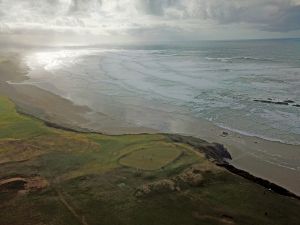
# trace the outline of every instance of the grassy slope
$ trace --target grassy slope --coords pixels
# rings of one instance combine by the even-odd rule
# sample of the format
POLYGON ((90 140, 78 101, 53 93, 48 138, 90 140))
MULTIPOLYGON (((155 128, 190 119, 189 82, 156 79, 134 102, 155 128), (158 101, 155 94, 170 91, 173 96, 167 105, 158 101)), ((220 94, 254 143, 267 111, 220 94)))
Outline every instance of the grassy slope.
MULTIPOLYGON (((183 145, 172 143, 163 135, 135 135, 109 136, 93 134, 79 134, 46 127, 41 121, 15 113, 14 105, 7 99, 0 96, 0 178, 11 177, 18 175, 27 176, 39 175, 45 178, 50 182, 50 186, 45 190, 21 196, 0 192, 0 225, 70 224, 133 225, 156 225, 231 224, 256 225, 271 224, 300 224, 299 217, 300 205, 299 201, 272 193, 257 185, 217 167, 206 159, 200 153, 196 154, 191 147, 183 145), (194 164, 198 164, 211 170, 203 174, 204 178, 203 185, 178 192, 165 193, 143 198, 135 198, 134 193, 136 188, 143 184, 175 175, 194 164), (155 157, 145 167, 157 169, 146 171, 134 168, 135 164, 140 167, 141 163, 134 162, 134 154, 141 149, 147 153, 151 152, 152 145, 155 157), (158 150, 167 148, 173 148, 182 153, 181 156, 171 163, 166 159, 157 163, 155 159, 158 150), (119 160, 131 156, 125 165, 132 163, 133 168, 120 165, 119 160), (160 167, 165 163, 164 167, 160 169, 156 165, 160 167)), ((162 156, 173 158, 174 154, 168 154, 162 156)), ((137 159, 142 159, 139 154, 137 159)))

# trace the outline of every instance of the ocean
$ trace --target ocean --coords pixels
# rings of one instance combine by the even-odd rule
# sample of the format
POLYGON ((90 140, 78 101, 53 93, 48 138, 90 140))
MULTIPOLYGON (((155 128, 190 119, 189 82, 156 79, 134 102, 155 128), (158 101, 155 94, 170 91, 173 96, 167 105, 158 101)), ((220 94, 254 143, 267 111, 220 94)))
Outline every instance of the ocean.
POLYGON ((139 108, 145 107, 171 114, 185 114, 197 118, 207 120, 216 125, 239 133, 292 144, 300 144, 300 72, 300 39, 285 39, 281 40, 214 41, 192 42, 188 43, 142 44, 131 45, 52 48, 40 48, 25 55, 23 60, 30 69, 28 75, 30 79, 26 83, 34 84, 71 100, 76 104, 89 106, 94 112, 103 113, 112 117, 116 116, 134 126, 142 126, 165 132, 177 132, 176 128, 165 124, 165 117, 146 115, 141 115, 139 108))

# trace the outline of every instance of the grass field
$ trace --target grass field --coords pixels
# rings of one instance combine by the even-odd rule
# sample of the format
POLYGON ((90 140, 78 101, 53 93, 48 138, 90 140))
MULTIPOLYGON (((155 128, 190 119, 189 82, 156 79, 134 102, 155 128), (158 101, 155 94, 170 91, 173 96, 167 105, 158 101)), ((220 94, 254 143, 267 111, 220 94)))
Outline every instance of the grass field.
MULTIPOLYGON (((17 113, 14 104, 5 97, 0 97, 0 183, 7 184, 6 179, 19 180, 14 185, 6 186, 0 186, 0 225, 40 225, 44 224, 55 225, 76 224, 89 225, 198 225, 223 224, 260 225, 299 225, 300 204, 298 200, 278 195, 258 185, 228 172, 206 159, 204 155, 187 145, 173 142, 164 135, 133 135, 111 136, 96 134, 88 134, 71 132, 47 127, 43 122, 17 113), (146 184, 174 178, 195 165, 203 177, 203 182, 200 186, 187 188, 175 191, 154 194, 149 197, 137 198, 134 192, 140 187, 146 184), (45 184, 43 188, 29 189, 25 193, 22 182, 36 177, 45 184)), ((39 183, 33 182, 32 186, 39 187, 39 183)))
POLYGON ((155 142, 150 142, 143 145, 139 145, 132 148, 133 149, 137 149, 120 159, 120 164, 126 166, 135 168, 143 170, 157 170, 162 168, 166 166, 171 163, 181 155, 183 151, 182 148, 174 144, 170 144, 155 142))

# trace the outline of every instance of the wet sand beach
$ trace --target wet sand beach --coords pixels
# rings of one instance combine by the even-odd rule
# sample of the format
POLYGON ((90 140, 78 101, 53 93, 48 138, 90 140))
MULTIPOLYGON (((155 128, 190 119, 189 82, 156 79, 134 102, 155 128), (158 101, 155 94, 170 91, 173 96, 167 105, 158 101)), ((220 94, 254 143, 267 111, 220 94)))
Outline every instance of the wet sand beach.
POLYGON ((104 109, 99 112, 94 112, 87 106, 83 104, 79 105, 75 105, 72 101, 55 94, 55 89, 52 93, 33 85, 20 83, 21 81, 26 80, 27 68, 20 61, 19 56, 15 54, 5 55, 0 56, 0 94, 10 97, 17 105, 19 110, 22 112, 63 127, 68 127, 83 131, 94 131, 102 133, 117 135, 132 133, 158 133, 162 132, 171 133, 178 133, 191 136, 195 136, 210 142, 215 142, 223 144, 228 149, 232 156, 231 164, 254 175, 268 180, 288 189, 298 195, 300 195, 300 146, 265 140, 260 138, 247 136, 215 126, 210 122, 199 118, 195 118, 187 113, 172 113, 177 111, 176 107, 164 111, 158 110, 155 104, 151 105, 147 102, 135 102, 135 104, 117 104, 105 96, 101 99, 98 99, 99 109, 104 109), (161 129, 153 129, 158 126, 161 129), (136 123, 132 123, 133 119, 136 123))

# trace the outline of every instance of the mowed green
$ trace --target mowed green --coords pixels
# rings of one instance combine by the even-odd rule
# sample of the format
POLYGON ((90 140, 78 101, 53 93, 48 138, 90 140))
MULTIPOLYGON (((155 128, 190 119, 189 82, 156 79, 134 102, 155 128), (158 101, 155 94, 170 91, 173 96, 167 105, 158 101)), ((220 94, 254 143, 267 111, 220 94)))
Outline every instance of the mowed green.
POLYGON ((120 164, 126 166, 144 170, 157 170, 162 168, 166 166, 171 163, 179 157, 182 153, 183 152, 181 148, 173 144, 159 143, 149 143, 148 145, 140 147, 139 149, 131 153, 120 159, 120 164))

